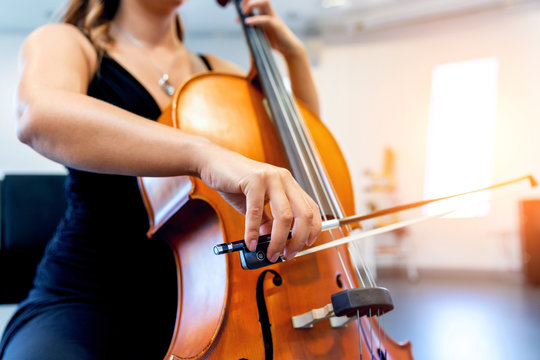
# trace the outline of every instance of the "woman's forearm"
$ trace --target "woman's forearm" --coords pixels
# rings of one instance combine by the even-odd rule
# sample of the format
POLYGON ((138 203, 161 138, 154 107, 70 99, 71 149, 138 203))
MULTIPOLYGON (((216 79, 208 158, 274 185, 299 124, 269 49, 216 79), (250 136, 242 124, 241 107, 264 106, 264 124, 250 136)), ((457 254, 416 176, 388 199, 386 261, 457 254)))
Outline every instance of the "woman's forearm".
POLYGON ((318 115, 320 110, 318 97, 316 87, 312 75, 310 67, 309 58, 305 49, 306 48, 302 46, 299 50, 292 55, 290 55, 285 58, 288 66, 291 83, 291 87, 294 95, 303 102, 314 112, 318 115))
POLYGON ((44 156, 70 167, 96 172, 143 176, 199 175, 199 164, 204 161, 204 147, 217 147, 207 140, 143 118, 101 101, 84 95, 60 90, 47 90, 26 104, 19 119, 18 133, 20 140, 29 145, 44 156))

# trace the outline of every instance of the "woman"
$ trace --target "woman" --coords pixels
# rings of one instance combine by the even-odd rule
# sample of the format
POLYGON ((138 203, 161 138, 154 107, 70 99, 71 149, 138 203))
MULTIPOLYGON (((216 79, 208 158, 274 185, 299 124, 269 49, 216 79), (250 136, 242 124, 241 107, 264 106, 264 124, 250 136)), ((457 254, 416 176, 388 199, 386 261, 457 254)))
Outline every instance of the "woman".
MULTIPOLYGON (((288 171, 254 161, 219 147, 208 140, 153 122, 171 101, 173 89, 193 74, 213 69, 222 71, 239 72, 236 67, 214 56, 202 57, 190 53, 181 41, 181 28, 175 10, 184 0, 70 0, 63 23, 47 25, 33 32, 24 43, 21 53, 22 70, 17 94, 18 138, 38 152, 68 167, 68 209, 38 268, 33 288, 6 329, 0 350, 1 359, 97 359, 120 358, 161 359, 166 352, 174 323, 176 304, 176 283, 173 258, 166 245, 146 238, 147 219, 134 176, 162 176, 189 175, 199 177, 246 216, 245 238, 253 250, 259 233, 273 233, 268 255, 274 261, 282 250, 288 259, 306 245, 312 243, 320 231, 321 222, 317 206, 296 183, 288 171), (269 203, 274 219, 264 212, 264 204, 269 203), (292 224, 294 233, 288 242, 286 237, 292 224)), ((287 60, 294 94, 318 112, 318 103, 304 47, 275 14, 268 0, 243 0, 244 13, 257 12, 245 22, 264 27, 273 45, 287 60)))

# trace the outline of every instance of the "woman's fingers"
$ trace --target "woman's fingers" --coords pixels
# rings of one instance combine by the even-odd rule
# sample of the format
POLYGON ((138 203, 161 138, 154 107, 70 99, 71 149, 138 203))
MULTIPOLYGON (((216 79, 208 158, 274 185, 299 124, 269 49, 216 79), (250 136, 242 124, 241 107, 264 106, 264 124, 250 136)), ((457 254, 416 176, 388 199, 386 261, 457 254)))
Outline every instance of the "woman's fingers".
POLYGON ((273 220, 271 216, 265 210, 263 213, 262 221, 261 225, 259 229, 259 233, 262 234, 270 234, 272 229, 273 220))
POLYGON ((313 210, 306 200, 305 194, 296 183, 295 181, 285 184, 290 202, 292 211, 294 216, 294 224, 291 238, 288 242, 285 249, 285 256, 287 260, 292 259, 296 254, 300 250, 306 245, 312 228, 314 215, 313 210))
POLYGON ((246 14, 253 14, 245 19, 245 23, 250 26, 259 26, 264 29, 270 43, 273 48, 281 52, 285 57, 294 55, 302 52, 302 44, 289 28, 285 25, 278 15, 274 11, 269 0, 245 0, 243 3, 243 12, 246 14))
MULTIPOLYGON (((279 175, 271 181, 268 192, 270 208, 272 212, 273 220, 271 236, 271 240, 267 252, 267 256, 272 262, 276 261, 280 253, 285 247, 294 217, 291 205, 290 200, 286 194, 281 177, 284 175, 279 175)), ((282 173, 289 172, 284 169, 278 170, 282 173)))
POLYGON ((307 245, 310 246, 314 243, 317 237, 320 233, 322 228, 322 220, 319 207, 307 194, 304 198, 312 210, 313 214, 311 231, 310 231, 307 242, 307 245))
POLYGON ((259 235, 259 230, 263 218, 265 202, 266 184, 258 177, 254 175, 253 180, 246 185, 244 192, 246 199, 245 232, 245 241, 250 251, 254 251, 256 248, 257 242, 259 235))
POLYGON ((277 26, 277 22, 275 17, 274 16, 266 15, 255 15, 249 17, 245 19, 245 23, 249 25, 268 26, 276 27, 277 26))
POLYGON ((317 206, 300 187, 288 170, 251 160, 235 153, 221 150, 220 161, 216 161, 217 156, 209 157, 210 161, 202 166, 200 172, 201 179, 213 188, 219 191, 224 198, 241 213, 245 214, 245 221, 244 238, 249 249, 254 252, 258 240, 259 234, 271 232, 271 238, 266 257, 275 262, 283 249, 288 260, 320 232, 320 214, 317 206), (267 203, 272 213, 272 218, 264 211, 267 203), (290 240, 289 235, 294 221, 290 240))
POLYGON ((274 13, 273 9, 269 0, 243 0, 242 3, 242 11, 244 14, 248 14, 252 13, 256 8, 258 12, 260 14, 265 14, 274 15, 274 13))
POLYGON ((296 254, 300 250, 309 243, 312 243, 320 232, 321 228, 321 219, 318 207, 312 199, 301 189, 292 176, 289 171, 283 169, 279 181, 273 183, 271 189, 275 190, 278 197, 276 198, 273 193, 269 193, 272 213, 274 217, 271 240, 267 256, 271 261, 275 261, 279 252, 283 249, 287 260, 292 259, 296 254), (291 228, 292 220, 294 223, 290 239, 288 239, 289 232, 291 228))

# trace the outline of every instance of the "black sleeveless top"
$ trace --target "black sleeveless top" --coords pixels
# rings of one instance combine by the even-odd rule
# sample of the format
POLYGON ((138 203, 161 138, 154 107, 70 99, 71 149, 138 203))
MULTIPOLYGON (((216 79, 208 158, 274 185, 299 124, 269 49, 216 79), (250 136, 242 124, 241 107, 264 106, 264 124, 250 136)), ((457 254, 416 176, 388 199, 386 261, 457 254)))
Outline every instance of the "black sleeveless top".
MULTIPOLYGON (((148 220, 135 177, 95 173, 69 168, 66 186, 68 207, 54 237, 49 243, 37 271, 33 288, 28 297, 21 305, 5 331, 3 342, 9 341, 9 336, 38 313, 53 309, 60 304, 87 304, 101 309, 111 317, 118 332, 126 332, 130 342, 140 340, 163 356, 170 340, 174 325, 177 301, 176 274, 173 256, 167 245, 158 240, 147 238, 148 220)), ((151 120, 156 120, 161 113, 159 106, 147 90, 124 68, 112 58, 105 54, 97 72, 88 88, 88 95, 151 120)), ((201 56, 206 65, 210 69, 208 62, 201 56)))

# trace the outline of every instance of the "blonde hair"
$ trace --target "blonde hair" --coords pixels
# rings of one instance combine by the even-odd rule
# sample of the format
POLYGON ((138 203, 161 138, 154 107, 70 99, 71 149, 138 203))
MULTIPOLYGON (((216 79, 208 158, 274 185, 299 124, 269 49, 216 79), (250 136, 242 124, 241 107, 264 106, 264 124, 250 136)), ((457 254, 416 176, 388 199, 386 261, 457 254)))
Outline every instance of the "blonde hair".
MULTIPOLYGON (((65 11, 61 16, 61 21, 78 27, 81 31, 87 35, 100 54, 101 54, 114 43, 114 39, 110 36, 109 29, 112 21, 118 9, 121 0, 68 0, 65 7, 65 11)), ((176 28, 179 39, 183 41, 183 30, 179 16, 177 14, 176 19, 176 28)))

